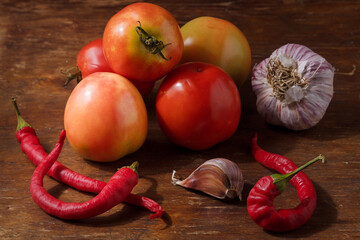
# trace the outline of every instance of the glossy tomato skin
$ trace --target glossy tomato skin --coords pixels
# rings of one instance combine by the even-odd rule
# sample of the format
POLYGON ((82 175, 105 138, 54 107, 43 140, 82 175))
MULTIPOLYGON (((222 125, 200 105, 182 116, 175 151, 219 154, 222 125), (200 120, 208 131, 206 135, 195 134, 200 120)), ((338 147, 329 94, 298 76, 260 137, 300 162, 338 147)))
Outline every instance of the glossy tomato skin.
POLYGON ((159 124, 165 135, 174 143, 187 148, 197 150, 201 150, 209 148, 220 142, 224 141, 234 134, 238 126, 240 120, 241 108, 239 92, 235 84, 228 74, 218 67, 210 64, 202 63, 188 63, 179 66, 171 72, 164 80, 159 89, 156 101, 156 113, 159 124))
POLYGON ((161 78, 177 65, 181 58, 183 47, 183 42, 179 26, 176 20, 168 11, 161 7, 150 3, 135 3, 127 6, 112 17, 108 22, 105 28, 103 36, 103 45, 105 57, 113 71, 129 79, 141 82, 151 82, 161 78), (168 60, 164 59, 158 54, 151 53, 140 40, 136 27, 140 26, 140 22, 142 28, 149 34, 165 44, 170 44, 161 51, 168 60))
POLYGON ((84 46, 79 52, 77 56, 77 65, 82 74, 82 78, 86 77, 90 74, 97 72, 113 72, 109 65, 108 64, 103 53, 102 42, 102 38, 101 38, 93 41, 92 41, 84 46))
MULTIPOLYGON (((82 78, 84 78, 93 73, 98 72, 113 72, 106 60, 103 51, 103 39, 101 38, 90 42, 83 47, 79 52, 77 56, 77 66, 81 72, 82 78)), ((148 82, 144 83, 136 81, 129 79, 135 86, 139 91, 143 97, 148 96, 152 90, 154 86, 155 82, 148 82)))
POLYGON ((107 162, 114 161, 126 155, 134 152, 140 148, 146 139, 148 125, 146 108, 143 100, 140 94, 133 84, 123 77, 114 73, 106 73, 98 72, 89 75, 85 78, 75 87, 68 100, 65 108, 64 119, 65 130, 67 131, 67 138, 71 146, 84 158, 95 161, 102 162, 107 162))
POLYGON ((251 62, 251 52, 249 44, 243 33, 233 24, 225 20, 213 17, 199 17, 188 22, 180 28, 184 42, 184 50, 181 63, 197 61, 204 62, 216 65, 225 70, 232 78, 238 87, 241 87, 248 77, 250 72, 251 62))

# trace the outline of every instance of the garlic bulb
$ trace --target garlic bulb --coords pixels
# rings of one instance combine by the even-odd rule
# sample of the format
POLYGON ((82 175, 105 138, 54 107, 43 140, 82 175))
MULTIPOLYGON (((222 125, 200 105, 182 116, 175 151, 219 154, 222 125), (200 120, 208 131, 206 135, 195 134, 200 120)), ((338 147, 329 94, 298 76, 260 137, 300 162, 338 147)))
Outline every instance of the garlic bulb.
POLYGON ((181 181, 181 180, 174 178, 175 170, 173 171, 172 178, 172 183, 175 185, 179 185, 188 188, 201 191, 207 194, 220 199, 233 199, 239 197, 241 201, 241 193, 243 189, 244 183, 243 175, 238 165, 232 161, 222 158, 216 158, 207 161, 201 165, 195 170, 185 179, 181 181))
POLYGON ((332 66, 322 57, 303 45, 293 44, 286 44, 273 52, 269 58, 254 66, 252 80, 252 88, 257 97, 256 107, 259 113, 267 122, 271 124, 284 126, 290 129, 297 130, 307 129, 317 124, 323 117, 333 95, 333 84, 334 70, 332 66))

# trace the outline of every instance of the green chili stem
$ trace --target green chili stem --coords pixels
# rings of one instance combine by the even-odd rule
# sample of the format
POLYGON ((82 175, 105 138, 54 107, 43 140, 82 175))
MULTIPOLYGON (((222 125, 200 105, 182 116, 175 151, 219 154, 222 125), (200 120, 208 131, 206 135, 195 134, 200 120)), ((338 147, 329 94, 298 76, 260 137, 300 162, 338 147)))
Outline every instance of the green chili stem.
POLYGON ((289 173, 285 174, 274 174, 270 176, 274 179, 273 183, 279 188, 277 189, 281 192, 283 192, 285 188, 287 183, 289 182, 291 178, 304 169, 310 165, 320 160, 324 163, 325 163, 325 158, 321 153, 320 155, 313 159, 308 162, 295 170, 289 173))
MULTIPOLYGON (((129 166, 123 166, 126 168, 130 168, 131 169, 136 173, 138 173, 139 163, 140 162, 136 161, 134 162, 129 166)), ((120 169, 119 167, 118 171, 120 169)))
POLYGON ((17 131, 25 127, 31 127, 30 124, 29 124, 21 117, 20 112, 17 105, 16 100, 13 96, 12 98, 12 102, 16 112, 18 124, 17 125, 16 131, 17 131))

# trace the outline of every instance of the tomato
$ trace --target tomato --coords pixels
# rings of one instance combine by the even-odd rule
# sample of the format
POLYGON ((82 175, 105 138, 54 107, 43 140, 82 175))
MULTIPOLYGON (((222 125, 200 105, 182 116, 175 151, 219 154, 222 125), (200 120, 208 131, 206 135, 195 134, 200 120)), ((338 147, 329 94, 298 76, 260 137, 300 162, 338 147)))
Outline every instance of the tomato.
POLYGON ((232 78, 238 87, 241 87, 248 77, 250 72, 251 62, 251 53, 249 44, 243 33, 234 25, 228 21, 212 17, 199 17, 188 22, 180 28, 184 42, 184 50, 181 63, 196 61, 204 62, 216 65, 225 70, 232 78))
POLYGON ((150 3, 135 3, 127 6, 117 13, 108 21, 103 34, 103 43, 104 55, 113 71, 129 79, 142 82, 151 82, 161 78, 177 65, 181 58, 183 47, 183 42, 179 26, 176 20, 168 11, 161 7, 150 3))
POLYGON ((82 78, 84 78, 90 74, 96 72, 112 72, 112 70, 108 64, 104 56, 102 46, 102 38, 92 41, 84 46, 79 52, 77 56, 77 65, 81 72, 82 78))
MULTIPOLYGON (((90 74, 97 72, 113 72, 106 60, 103 51, 103 39, 101 38, 93 41, 84 46, 79 52, 77 56, 77 65, 81 73, 82 78, 84 78, 90 74)), ((129 79, 134 84, 143 97, 147 97, 152 90, 155 82, 150 82, 144 83, 136 81, 129 79)))
POLYGON ((139 149, 145 141, 148 125, 146 108, 143 100, 137 89, 125 78, 114 73, 106 73, 98 72, 89 75, 85 78, 75 87, 68 100, 65 108, 64 119, 64 123, 67 134, 67 138, 71 146, 84 158, 95 161, 102 162, 107 162, 116 160, 139 149))
POLYGON ((151 82, 141 82, 133 80, 130 80, 138 90, 142 96, 144 98, 150 94, 155 84, 155 81, 151 82))
POLYGON ((156 100, 156 114, 160 127, 166 136, 174 143, 187 148, 197 150, 207 149, 218 143, 227 139, 233 135, 237 128, 240 120, 241 109, 239 92, 235 84, 229 75, 217 66, 205 63, 195 62, 181 65, 168 74, 159 88, 156 100))

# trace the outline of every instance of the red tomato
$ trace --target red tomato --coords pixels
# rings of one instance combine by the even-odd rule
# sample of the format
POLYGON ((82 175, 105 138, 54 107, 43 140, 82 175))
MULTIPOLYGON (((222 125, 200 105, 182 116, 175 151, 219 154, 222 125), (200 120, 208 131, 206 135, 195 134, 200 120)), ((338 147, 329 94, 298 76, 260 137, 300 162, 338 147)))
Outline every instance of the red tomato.
MULTIPOLYGON (((77 56, 77 65, 81 73, 83 79, 90 74, 97 72, 113 72, 106 60, 103 51, 103 42, 102 37, 89 43, 83 47, 80 51, 77 56)), ((129 79, 134 84, 143 97, 147 97, 153 88, 155 82, 150 82, 144 83, 136 81, 129 79)))
POLYGON ((67 132, 67 138, 71 146, 84 158, 95 161, 104 162, 114 161, 126 155, 134 152, 140 148, 144 142, 147 134, 147 114, 144 102, 139 92, 128 80, 121 76, 114 73, 104 73, 98 72, 89 75, 85 78, 75 87, 68 100, 65 108, 64 121, 65 129, 67 132))
POLYGON ((151 82, 159 79, 165 75, 179 63, 183 49, 183 42, 179 26, 176 20, 168 11, 161 7, 150 3, 135 3, 127 6, 112 17, 107 24, 103 36, 103 46, 105 56, 111 68, 117 73, 129 79, 144 82, 151 82))
POLYGON ((93 41, 84 46, 79 52, 77 56, 77 65, 81 72, 83 78, 87 77, 90 74, 96 72, 113 72, 106 60, 103 53, 102 43, 102 39, 101 38, 93 41))
POLYGON ((238 87, 241 87, 248 77, 250 72, 251 62, 251 53, 249 43, 244 35, 234 24, 222 19, 211 17, 200 17, 190 21, 183 26, 182 25, 181 31, 184 42, 184 50, 181 63, 197 61, 204 62, 216 65, 225 70, 232 78, 238 87))
POLYGON ((155 81, 151 82, 141 82, 133 80, 130 80, 138 90, 142 96, 144 98, 150 94, 155 84, 155 81))
POLYGON ((196 150, 200 150, 209 148, 216 144, 225 140, 232 136, 238 127, 241 109, 239 92, 236 86, 228 74, 216 66, 204 63, 188 63, 180 66, 168 74, 164 81, 160 86, 156 100, 156 113, 159 124, 165 135, 173 142, 181 146, 196 150))

